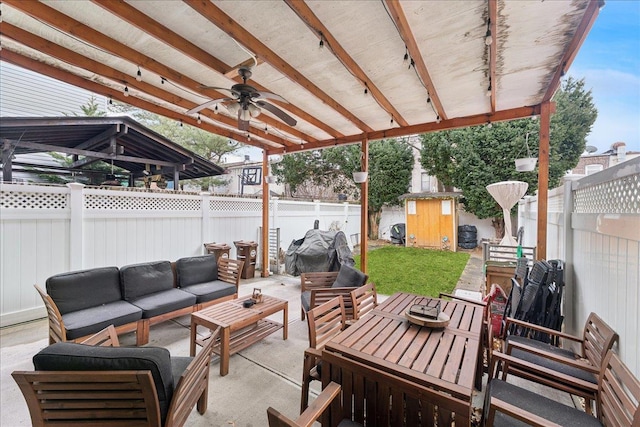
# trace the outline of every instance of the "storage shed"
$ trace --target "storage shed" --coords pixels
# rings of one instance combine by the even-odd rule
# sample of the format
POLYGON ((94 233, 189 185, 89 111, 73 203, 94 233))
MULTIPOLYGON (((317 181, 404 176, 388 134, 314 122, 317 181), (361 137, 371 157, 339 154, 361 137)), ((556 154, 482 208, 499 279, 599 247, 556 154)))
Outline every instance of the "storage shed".
POLYGON ((399 198, 405 200, 406 244, 408 246, 431 248, 456 251, 458 214, 458 200, 463 194, 458 192, 444 192, 438 193, 427 192, 406 194, 399 198))

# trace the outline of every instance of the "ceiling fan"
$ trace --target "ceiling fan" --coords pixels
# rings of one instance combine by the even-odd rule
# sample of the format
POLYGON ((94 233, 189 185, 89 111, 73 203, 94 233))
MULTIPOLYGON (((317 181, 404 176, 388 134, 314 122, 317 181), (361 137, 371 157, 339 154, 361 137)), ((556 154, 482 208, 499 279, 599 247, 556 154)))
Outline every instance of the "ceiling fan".
POLYGON ((274 105, 264 101, 261 99, 272 99, 287 103, 285 99, 274 93, 259 91, 247 84, 247 80, 251 77, 252 73, 249 67, 239 67, 238 74, 243 78, 243 83, 234 84, 231 88, 211 87, 203 87, 207 89, 224 90, 231 93, 232 97, 213 99, 195 107, 187 111, 186 114, 191 114, 196 113, 212 105, 220 103, 225 105, 230 112, 238 117, 238 129, 244 131, 249 130, 249 121, 251 117, 257 117, 261 112, 261 107, 270 112, 287 124, 294 127, 298 122, 279 108, 274 105))

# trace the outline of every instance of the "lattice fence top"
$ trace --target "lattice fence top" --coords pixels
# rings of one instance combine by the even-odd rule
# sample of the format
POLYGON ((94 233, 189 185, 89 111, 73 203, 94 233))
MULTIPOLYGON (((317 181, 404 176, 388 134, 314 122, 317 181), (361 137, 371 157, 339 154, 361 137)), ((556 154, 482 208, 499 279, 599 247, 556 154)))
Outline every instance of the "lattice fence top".
POLYGON ((278 204, 278 211, 287 212, 295 212, 293 211, 302 212, 315 212, 316 208, 314 204, 302 203, 289 203, 280 201, 278 204))
POLYGON ((155 197, 153 196, 133 197, 129 195, 115 195, 85 194, 84 201, 84 207, 88 210, 135 210, 158 211, 201 211, 201 200, 196 198, 155 197))
POLYGON ((576 190, 575 194, 574 213, 605 213, 628 214, 640 214, 640 174, 633 174, 617 180, 605 182, 576 190))
POLYGON ((260 200, 253 201, 247 200, 229 200, 212 199, 210 202, 210 211, 220 211, 243 212, 262 212, 262 201, 260 200))
POLYGON ((3 191, 0 194, 0 207, 4 209, 65 209, 69 208, 69 196, 68 192, 55 193, 49 192, 39 192, 3 191))

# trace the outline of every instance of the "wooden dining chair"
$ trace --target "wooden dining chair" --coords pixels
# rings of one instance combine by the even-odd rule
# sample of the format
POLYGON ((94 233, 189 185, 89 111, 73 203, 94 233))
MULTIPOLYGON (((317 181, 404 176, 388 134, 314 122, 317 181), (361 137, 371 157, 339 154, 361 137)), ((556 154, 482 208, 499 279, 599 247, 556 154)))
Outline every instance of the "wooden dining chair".
POLYGON ((314 308, 307 313, 307 321, 309 333, 309 348, 305 350, 303 366, 303 376, 301 406, 301 412, 307 408, 309 397, 309 387, 312 380, 320 380, 321 360, 321 352, 327 342, 346 328, 346 318, 344 304, 342 297, 336 297, 314 308))
MULTIPOLYGON (((336 405, 338 415, 342 411, 340 401, 340 396, 341 388, 339 384, 331 381, 309 407, 301 413, 299 417, 293 420, 285 416, 275 409, 271 407, 267 408, 268 422, 269 427, 311 427, 317 421, 330 406, 336 405)), ((352 427, 361 426, 361 424, 348 420, 343 420, 336 424, 339 427, 352 427)))
POLYGON ((368 283, 362 286, 361 286, 350 292, 350 298, 353 309, 353 319, 346 322, 349 323, 353 323, 377 306, 377 292, 374 283, 368 283))
POLYGON ((562 348, 526 337, 511 335, 507 335, 504 346, 504 353, 550 370, 531 369, 517 365, 511 366, 507 363, 503 371, 503 378, 506 377, 507 371, 535 382, 563 390, 569 393, 585 398, 585 408, 587 412, 592 412, 591 402, 596 400, 595 388, 605 355, 618 340, 618 334, 595 313, 591 313, 587 319, 582 337, 578 337, 558 331, 510 318, 506 319, 507 331, 510 324, 537 331, 569 341, 579 346, 578 351, 562 348))

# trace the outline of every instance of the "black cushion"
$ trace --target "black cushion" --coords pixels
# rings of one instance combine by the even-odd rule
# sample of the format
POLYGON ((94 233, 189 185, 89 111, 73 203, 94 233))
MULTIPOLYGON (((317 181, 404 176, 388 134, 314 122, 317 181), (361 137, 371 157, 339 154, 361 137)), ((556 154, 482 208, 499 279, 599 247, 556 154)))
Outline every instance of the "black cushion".
POLYGON ((60 342, 49 346, 38 353, 33 357, 34 369, 41 371, 90 371, 95 370, 99 371, 122 370, 150 370, 156 387, 163 425, 173 395, 174 385, 171 360, 169 351, 163 348, 155 347, 112 347, 90 346, 66 342, 60 342))
POLYGON ((345 264, 342 264, 335 280, 331 287, 354 287, 354 288, 362 286, 366 280, 366 275, 353 267, 349 266, 345 264))
POLYGON ((210 282, 196 284, 180 288, 184 291, 188 292, 196 296, 197 303, 201 303, 210 301, 227 296, 235 294, 237 290, 236 286, 219 280, 217 280, 210 282))
POLYGON ((552 360, 542 356, 518 349, 514 348, 511 351, 511 355, 516 358, 530 362, 573 377, 582 379, 597 385, 597 376, 585 370, 573 367, 563 363, 552 360))
POLYGON ((105 267, 64 273, 50 277, 46 282, 46 290, 56 304, 61 314, 72 312, 120 300, 122 299, 119 271, 117 267, 105 267))
POLYGON ((145 295, 136 299, 129 300, 131 303, 143 310, 142 318, 150 318, 196 304, 196 296, 190 293, 178 289, 172 288, 172 289, 145 295))
POLYGON ((174 389, 178 386, 178 383, 181 376, 193 359, 192 357, 171 357, 171 370, 173 379, 174 389))
POLYGON ((144 296, 173 288, 174 278, 170 261, 159 261, 125 266, 120 269, 120 278, 123 298, 128 301, 134 300, 144 296))
POLYGON ((210 282, 214 281, 218 279, 218 274, 216 257, 213 255, 205 255, 202 256, 182 258, 176 261, 177 281, 179 287, 184 287, 196 284, 210 282))
MULTIPOLYGON (((489 385, 489 395, 539 416, 545 419, 563 426, 576 426, 585 427, 602 425, 596 418, 587 414, 583 411, 563 404, 501 380, 497 379, 493 379, 489 385)), ((528 426, 528 424, 523 423, 501 412, 496 412, 495 420, 493 425, 497 427, 511 427, 528 426)), ((488 415, 488 409, 485 414, 488 415)))
POLYGON ((67 339, 71 340, 93 334, 98 332, 110 325, 118 326, 137 321, 142 318, 142 309, 128 302, 122 300, 68 313, 62 316, 64 321, 67 339))
POLYGON ((308 312, 310 308, 311 300, 311 291, 306 291, 301 293, 301 303, 303 308, 305 312, 308 312))
POLYGON ((576 354, 570 350, 557 347, 550 344, 529 338, 515 335, 510 335, 512 336, 508 336, 506 341, 508 346, 509 342, 519 343, 555 354, 561 356, 574 359, 576 358, 576 354))

